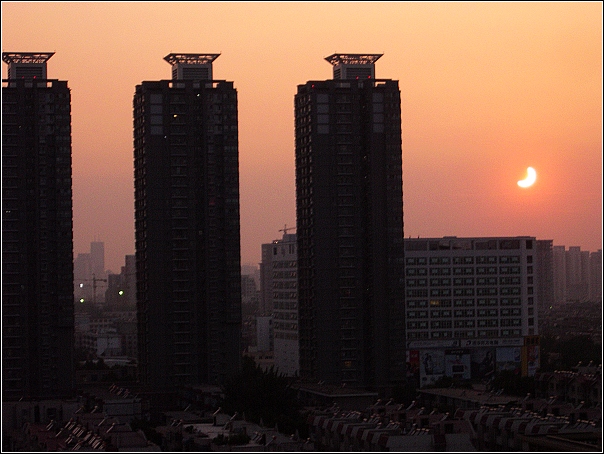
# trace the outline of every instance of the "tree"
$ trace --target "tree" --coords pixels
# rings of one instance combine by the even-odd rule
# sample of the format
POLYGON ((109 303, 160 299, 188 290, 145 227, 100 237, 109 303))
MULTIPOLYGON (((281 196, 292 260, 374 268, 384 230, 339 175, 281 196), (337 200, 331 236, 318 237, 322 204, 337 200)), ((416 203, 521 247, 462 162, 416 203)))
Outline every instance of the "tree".
POLYGON ((521 376, 513 370, 503 370, 495 375, 490 385, 490 390, 498 390, 503 389, 503 392, 508 395, 519 396, 525 396, 529 393, 535 396, 535 384, 534 377, 521 376))
POLYGON ((247 420, 258 423, 262 420, 267 426, 272 427, 277 424, 281 433, 294 434, 297 428, 300 434, 306 431, 305 420, 300 412, 301 406, 297 399, 294 391, 290 386, 291 379, 277 372, 272 366, 266 371, 256 365, 253 359, 247 356, 243 358, 241 372, 227 381, 223 388, 225 396, 221 404, 223 411, 231 415, 237 412, 241 414, 245 413, 247 420))
POLYGON ((540 371, 566 370, 570 370, 580 362, 586 366, 591 360, 597 365, 601 364, 602 358, 602 351, 601 346, 595 344, 590 337, 586 335, 572 337, 567 339, 560 339, 549 336, 542 336, 540 341, 541 361, 540 371))

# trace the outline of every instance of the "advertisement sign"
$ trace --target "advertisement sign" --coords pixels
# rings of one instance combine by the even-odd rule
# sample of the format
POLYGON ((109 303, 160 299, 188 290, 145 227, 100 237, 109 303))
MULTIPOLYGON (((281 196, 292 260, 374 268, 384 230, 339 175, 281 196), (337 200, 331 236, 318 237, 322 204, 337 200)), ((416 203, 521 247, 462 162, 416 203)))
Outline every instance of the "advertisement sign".
POLYGON ((493 377, 495 373, 495 348, 480 348, 471 350, 471 372, 472 378, 483 379, 489 379, 493 377))
POLYGON ((453 350, 445 350, 445 375, 449 377, 461 379, 471 379, 471 358, 470 351, 466 349, 455 349, 453 350))
POLYGON ((498 371, 509 370, 513 371, 519 375, 521 371, 521 347, 503 347, 496 350, 496 368, 498 371))
POLYGON ((406 360, 407 366, 407 377, 412 377, 419 378, 420 364, 420 354, 418 350, 406 350, 406 354, 407 358, 406 360))
POLYGON ((539 345, 529 345, 524 347, 526 360, 525 361, 526 367, 526 371, 525 375, 530 376, 528 377, 534 376, 537 370, 540 366, 540 349, 539 345))
POLYGON ((420 352, 420 387, 432 384, 442 377, 445 371, 445 352, 442 350, 424 350, 420 352))

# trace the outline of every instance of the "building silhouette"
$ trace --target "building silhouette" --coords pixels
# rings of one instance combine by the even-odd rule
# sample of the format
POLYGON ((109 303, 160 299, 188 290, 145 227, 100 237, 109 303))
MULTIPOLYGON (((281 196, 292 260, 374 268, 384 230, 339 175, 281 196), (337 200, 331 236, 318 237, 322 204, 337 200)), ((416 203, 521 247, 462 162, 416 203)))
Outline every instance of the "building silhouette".
POLYGON ((239 370, 241 361, 241 295, 237 93, 232 82, 212 79, 212 63, 220 54, 169 54, 164 59, 172 65, 172 80, 145 81, 136 86, 134 101, 135 232, 140 381, 154 390, 204 383, 218 384, 239 370))
POLYGON ((2 361, 2 380, 3 400, 60 398, 73 396, 75 390, 74 357, 73 258, 71 137, 71 97, 67 81, 47 78, 47 62, 55 53, 3 52, 3 61, 8 64, 8 79, 3 80, 2 95, 3 122, 2 143, 2 361))
POLYGON ((307 379, 352 386, 386 390, 405 378, 403 284, 401 280, 403 263, 401 104, 398 80, 375 79, 375 63, 382 55, 368 54, 334 54, 325 59, 333 65, 333 79, 309 82, 298 86, 295 103, 296 210, 297 214, 300 376, 307 379))

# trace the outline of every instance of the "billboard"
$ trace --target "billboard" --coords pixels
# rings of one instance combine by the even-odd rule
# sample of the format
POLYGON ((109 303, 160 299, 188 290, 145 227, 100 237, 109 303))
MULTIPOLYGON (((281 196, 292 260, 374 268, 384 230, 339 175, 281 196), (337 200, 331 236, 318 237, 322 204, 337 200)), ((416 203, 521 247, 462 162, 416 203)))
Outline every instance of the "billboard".
POLYGON ((522 365, 521 360, 521 353, 522 347, 504 347, 496 349, 496 367, 497 371, 510 370, 520 375, 522 365))
POLYGON ((407 358, 406 360, 407 366, 407 378, 414 378, 419 379, 420 363, 420 354, 419 350, 406 350, 406 354, 407 358))
POLYGON ((471 350, 471 374, 472 378, 483 379, 489 379, 493 377, 495 373, 495 348, 480 348, 471 350))
POLYGON ((424 350, 420 352, 420 387, 432 384, 442 377, 445 372, 445 350, 424 350))
POLYGON ((470 350, 466 349, 451 349, 449 350, 445 350, 445 375, 449 377, 461 379, 471 379, 471 359, 470 350))

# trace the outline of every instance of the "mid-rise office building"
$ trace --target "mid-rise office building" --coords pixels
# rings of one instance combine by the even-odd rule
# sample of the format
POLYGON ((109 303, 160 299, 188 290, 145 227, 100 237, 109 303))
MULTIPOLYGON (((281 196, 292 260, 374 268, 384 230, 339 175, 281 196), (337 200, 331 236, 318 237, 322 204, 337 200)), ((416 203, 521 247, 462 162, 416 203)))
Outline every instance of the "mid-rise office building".
POLYGON ((296 234, 287 233, 287 229, 284 229, 283 238, 262 245, 261 281, 262 285, 261 293, 264 297, 263 306, 272 308, 274 341, 273 343, 275 368, 281 373, 290 376, 296 375, 299 371, 298 319, 297 266, 297 238, 296 234))
POLYGON ((298 86, 295 98, 296 189, 300 358, 300 376, 309 380, 385 390, 401 382, 405 374, 403 283, 401 279, 403 264, 401 101, 398 80, 376 79, 375 64, 381 54, 334 54, 325 59, 333 65, 333 79, 310 81, 298 86))
POLYGON ((72 396, 75 391, 74 359, 73 252, 71 135, 71 93, 66 81, 47 78, 47 62, 55 53, 3 52, 3 61, 8 64, 8 79, 3 80, 2 95, 2 362, 2 381, 3 399, 40 399, 72 396))
POLYGON ((202 383, 219 384, 241 368, 241 294, 237 93, 232 82, 213 79, 212 63, 220 54, 170 54, 164 58, 172 67, 172 80, 145 81, 137 85, 134 98, 135 227, 140 375, 141 382, 155 389, 202 383))
POLYGON ((512 369, 525 375, 533 375, 538 366, 538 306, 539 251, 537 240, 532 237, 465 238, 446 237, 405 239, 406 332, 409 369, 419 375, 421 387, 430 384, 443 376, 465 379, 476 378, 489 379, 497 370, 512 369))

